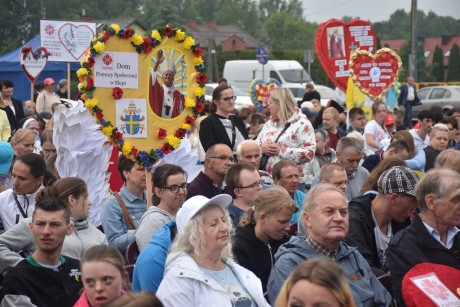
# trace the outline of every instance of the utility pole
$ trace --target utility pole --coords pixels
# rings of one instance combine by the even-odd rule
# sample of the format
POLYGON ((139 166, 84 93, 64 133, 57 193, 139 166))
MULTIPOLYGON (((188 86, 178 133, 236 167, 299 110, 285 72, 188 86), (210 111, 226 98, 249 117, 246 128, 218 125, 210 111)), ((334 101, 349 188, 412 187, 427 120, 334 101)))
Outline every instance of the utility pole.
POLYGON ((417 61, 416 57, 417 53, 417 37, 416 33, 417 13, 417 0, 410 0, 412 1, 411 8, 411 53, 409 63, 409 75, 413 77, 415 82, 417 82, 417 61))

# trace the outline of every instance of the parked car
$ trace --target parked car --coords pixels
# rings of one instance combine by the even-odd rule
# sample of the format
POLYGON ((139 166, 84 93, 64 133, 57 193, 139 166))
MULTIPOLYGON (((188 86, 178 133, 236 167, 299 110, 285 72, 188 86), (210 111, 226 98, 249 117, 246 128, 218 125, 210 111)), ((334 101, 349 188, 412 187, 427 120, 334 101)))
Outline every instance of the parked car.
MULTIPOLYGON (((251 99, 250 98, 248 93, 234 86, 232 86, 234 93, 235 96, 237 97, 235 103, 235 109, 239 110, 242 108, 246 107, 252 109, 254 106, 251 99)), ((218 85, 218 83, 210 83, 205 85, 206 90, 205 95, 205 99, 211 101, 212 101, 212 94, 214 90, 218 85)))
MULTIPOLYGON (((425 87, 416 92, 422 104, 417 106, 414 106, 412 110, 412 116, 413 120, 417 120, 418 114, 420 111, 429 109, 433 106, 438 106, 442 108, 444 114, 451 109, 455 107, 458 108, 460 107, 460 86, 432 86, 428 87, 425 87)), ((404 106, 397 106, 400 110, 404 111, 405 110, 404 106)))

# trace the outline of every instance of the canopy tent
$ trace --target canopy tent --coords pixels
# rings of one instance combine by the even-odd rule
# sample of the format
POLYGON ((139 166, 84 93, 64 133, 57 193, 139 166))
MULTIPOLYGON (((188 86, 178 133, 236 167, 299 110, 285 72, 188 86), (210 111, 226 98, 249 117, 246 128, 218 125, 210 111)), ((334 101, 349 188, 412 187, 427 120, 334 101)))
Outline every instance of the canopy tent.
MULTIPOLYGON (((22 101, 30 99, 30 92, 31 82, 26 76, 20 64, 20 50, 23 48, 21 47, 6 54, 0 55, 0 79, 8 79, 12 81, 14 85, 14 92, 13 97, 22 101)), ((67 62, 49 62, 48 61, 37 82, 42 81, 46 78, 50 77, 54 79, 57 85, 59 80, 67 78, 67 62)), ((41 46, 40 35, 37 35, 23 46, 31 46, 34 50, 41 46)), ((71 72, 74 72, 79 69, 81 63, 73 62, 69 64, 71 72)))

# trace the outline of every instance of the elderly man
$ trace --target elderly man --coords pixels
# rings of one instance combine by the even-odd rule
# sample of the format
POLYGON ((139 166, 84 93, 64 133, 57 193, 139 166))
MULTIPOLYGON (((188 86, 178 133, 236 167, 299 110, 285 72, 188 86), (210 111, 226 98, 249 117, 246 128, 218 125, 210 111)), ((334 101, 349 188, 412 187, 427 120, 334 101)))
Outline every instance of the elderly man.
POLYGON ((184 103, 185 99, 183 94, 174 88, 174 80, 176 72, 176 69, 173 61, 167 61, 163 50, 158 50, 156 61, 154 67, 150 68, 149 91, 149 102, 151 107, 155 114, 164 118, 174 118, 181 114, 184 108, 184 103), (160 65, 166 61, 166 64, 161 75, 164 84, 160 84, 157 77, 158 73, 157 72, 160 65))
POLYGON ((236 228, 241 218, 248 209, 252 207, 252 204, 262 190, 262 183, 258 172, 256 168, 253 164, 245 163, 239 163, 232 165, 225 176, 226 192, 233 198, 233 202, 227 208, 231 218, 233 226, 236 228))
POLYGON ((394 294, 399 306, 404 306, 401 289, 403 277, 409 270, 417 264, 427 262, 445 265, 460 270, 460 238, 458 226, 460 222, 460 174, 450 169, 433 169, 426 174, 415 187, 415 192, 420 214, 414 216, 412 224, 394 236, 390 241, 388 249, 388 257, 394 294))
MULTIPOLYGON (((250 140, 245 140, 239 144, 238 143, 237 150, 237 158, 239 162, 249 163, 254 165, 258 170, 260 166, 260 160, 262 156, 262 152, 261 148, 256 141, 249 139, 250 140)), ((268 189, 273 183, 272 177, 269 173, 259 169, 259 175, 262 182, 263 180, 264 189, 268 189)))
MULTIPOLYGON (((369 174, 369 173, 366 169, 359 165, 360 161, 363 157, 364 153, 364 143, 357 139, 349 137, 345 137, 340 139, 337 145, 336 155, 337 157, 337 164, 342 165, 346 171, 348 178, 346 197, 350 200, 358 196, 362 185, 369 174)), ((312 186, 313 186, 319 183, 319 174, 317 174, 312 181, 312 186)))
POLYGON ((306 194, 298 190, 300 181, 300 174, 299 167, 294 161, 290 160, 281 160, 275 164, 272 170, 272 174, 273 178, 275 184, 282 187, 287 190, 290 195, 293 199, 297 206, 299 210, 295 213, 293 215, 290 221, 290 225, 291 224, 298 222, 299 216, 302 209, 303 203, 306 194))
POLYGON ((293 236, 288 243, 281 246, 275 256, 275 264, 270 275, 268 283, 268 290, 270 301, 274 302, 282 285, 291 272, 301 263, 308 259, 316 257, 327 257, 332 259, 340 265, 349 282, 353 297, 357 306, 388 306, 391 301, 391 296, 377 279, 363 257, 356 249, 349 246, 342 241, 348 233, 348 206, 345 194, 334 186, 329 184, 320 184, 310 190, 304 204, 302 216, 307 229, 308 234, 304 237, 293 236))
POLYGON ((368 262, 376 276, 380 276, 388 272, 388 263, 386 252, 389 242, 393 235, 411 223, 409 216, 413 213, 417 205, 415 197, 415 185, 419 180, 417 174, 409 168, 401 166, 395 166, 382 173, 378 180, 378 194, 369 193, 351 200, 349 204, 350 216, 350 229, 345 242, 351 246, 357 246, 359 251, 368 262))
POLYGON ((223 184, 225 176, 229 169, 232 165, 234 160, 233 157, 232 152, 226 144, 215 144, 209 148, 206 152, 204 164, 204 171, 200 172, 196 178, 192 180, 188 189, 187 199, 197 195, 201 195, 210 198, 223 193, 223 184))

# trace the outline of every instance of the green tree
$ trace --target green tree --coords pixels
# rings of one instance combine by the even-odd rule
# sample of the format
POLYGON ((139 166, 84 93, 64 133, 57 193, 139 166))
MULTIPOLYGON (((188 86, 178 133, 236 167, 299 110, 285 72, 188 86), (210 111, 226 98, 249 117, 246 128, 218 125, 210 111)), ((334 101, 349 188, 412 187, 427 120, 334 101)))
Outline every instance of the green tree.
POLYGON ((444 58, 442 49, 440 46, 436 45, 433 55, 433 58, 431 68, 431 74, 433 81, 438 82, 443 82, 444 80, 444 64, 443 62, 444 58))
POLYGON ((460 81, 460 50, 458 45, 454 44, 450 51, 449 58, 448 70, 447 75, 447 81, 460 81))
POLYGON ((297 49, 304 50, 308 48, 313 48, 313 41, 314 33, 305 21, 294 17, 286 12, 279 12, 271 15, 264 23, 264 28, 267 33, 267 44, 270 49, 297 49))

